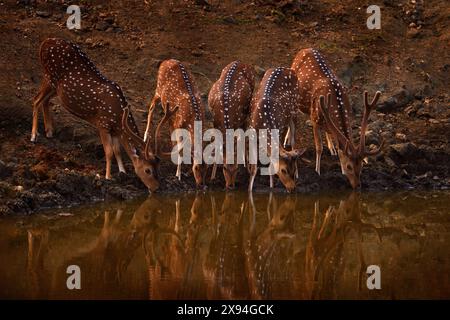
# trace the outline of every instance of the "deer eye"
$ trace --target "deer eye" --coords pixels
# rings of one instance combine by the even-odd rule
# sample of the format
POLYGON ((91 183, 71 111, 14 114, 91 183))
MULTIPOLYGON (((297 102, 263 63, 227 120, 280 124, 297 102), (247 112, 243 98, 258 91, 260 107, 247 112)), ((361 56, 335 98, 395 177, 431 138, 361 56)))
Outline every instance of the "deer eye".
POLYGON ((284 169, 281 169, 281 173, 283 174, 287 174, 287 173, 286 169, 282 168, 284 169))
POLYGON ((352 170, 353 169, 351 165, 347 165, 347 169, 350 170, 352 170))
POLYGON ((146 174, 150 175, 151 173, 151 172, 150 168, 146 168, 145 171, 146 174))

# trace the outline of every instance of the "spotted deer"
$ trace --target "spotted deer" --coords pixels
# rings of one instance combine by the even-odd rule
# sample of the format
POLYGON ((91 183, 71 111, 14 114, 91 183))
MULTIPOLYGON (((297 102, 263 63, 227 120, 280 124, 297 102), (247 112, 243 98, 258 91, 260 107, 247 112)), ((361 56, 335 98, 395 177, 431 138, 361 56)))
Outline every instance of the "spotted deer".
MULTIPOLYGON (((146 131, 144 136, 144 140, 148 141, 150 132, 152 119, 154 110, 158 102, 161 102, 164 113, 171 111, 169 105, 179 109, 169 119, 170 134, 177 129, 185 129, 189 131, 192 144, 194 140, 194 121, 201 121, 204 125, 204 108, 201 101, 199 91, 195 85, 193 77, 186 67, 179 60, 170 59, 162 62, 159 66, 156 91, 154 96, 149 105, 149 111, 146 131)), ((197 186, 201 186, 205 183, 206 165, 196 162, 194 157, 192 169, 197 186)), ((177 168, 176 176, 181 180, 181 158, 177 168)), ((181 137, 177 137, 175 144, 180 141, 181 137)), ((155 134, 155 141, 160 138, 155 134)), ((167 153, 162 153, 162 155, 167 155, 167 153)))
POLYGON ((181 213, 181 203, 178 199, 175 204, 175 215, 171 214, 160 215, 155 219, 152 232, 147 237, 146 243, 148 248, 145 253, 149 272, 149 297, 154 300, 165 299, 196 299, 204 297, 206 293, 205 276, 202 269, 205 263, 207 246, 210 241, 211 235, 208 219, 209 212, 205 211, 205 200, 203 195, 196 194, 190 210, 189 218, 181 213))
POLYGON ((160 158, 151 149, 149 143, 145 144, 143 139, 139 136, 139 132, 124 95, 120 87, 114 82, 104 77, 84 52, 75 44, 62 39, 50 38, 43 41, 40 47, 40 60, 44 70, 44 76, 38 93, 33 100, 33 115, 31 141, 36 143, 38 132, 38 120, 39 110, 43 112, 46 136, 49 138, 53 136, 53 121, 48 102, 56 95, 68 111, 93 125, 98 129, 105 153, 106 161, 106 179, 111 179, 111 162, 114 155, 121 173, 126 171, 121 158, 120 146, 121 144, 132 161, 136 173, 150 191, 155 191, 159 186, 157 170, 160 158))
MULTIPOLYGON (((268 141, 267 152, 271 154, 271 130, 277 129, 281 132, 288 129, 287 137, 289 137, 292 149, 288 151, 279 143, 279 156, 278 163, 275 168, 277 175, 289 193, 295 189, 297 176, 297 160, 307 149, 294 149, 295 126, 292 118, 299 106, 300 100, 300 90, 298 86, 297 78, 294 71, 288 68, 277 67, 267 70, 256 93, 252 99, 249 123, 249 128, 257 130, 268 129, 267 137, 268 141)), ((253 184, 257 171, 257 164, 249 164, 248 167, 250 174, 249 191, 253 190, 253 184)), ((273 176, 270 176, 270 187, 273 187, 273 176)))
MULTIPOLYGON (((242 228, 242 238, 245 263, 245 271, 247 278, 249 294, 250 299, 275 299, 279 298, 273 290, 276 286, 274 279, 279 279, 283 277, 289 277, 289 282, 292 282, 291 273, 287 257, 292 244, 295 239, 294 226, 296 207, 296 201, 291 194, 282 200, 284 201, 278 206, 276 199, 271 196, 267 205, 268 223, 262 229, 257 227, 257 219, 258 213, 254 202, 252 193, 250 193, 248 200, 248 212, 247 219, 243 219, 242 228)), ((289 296, 292 292, 291 288, 285 285, 281 291, 289 296)))
MULTIPOLYGON (((227 129, 244 129, 251 100, 254 88, 255 77, 252 67, 239 61, 233 61, 223 69, 220 77, 213 85, 209 93, 208 100, 208 105, 213 114, 214 128, 219 129, 225 138, 227 129)), ((226 157, 224 156, 223 174, 225 179, 226 189, 233 189, 235 185, 236 176, 238 172, 238 166, 236 156, 233 164, 226 163, 226 157)), ((217 165, 214 164, 211 179, 212 181, 215 177, 217 165)), ((224 145, 223 155, 226 155, 226 148, 224 145)))
POLYGON ((340 161, 342 174, 346 175, 351 185, 355 189, 360 185, 360 175, 364 159, 368 156, 379 154, 382 146, 371 151, 367 151, 365 147, 365 135, 370 112, 376 105, 381 93, 377 92, 371 103, 368 102, 367 92, 364 92, 364 99, 365 107, 361 125, 360 142, 358 146, 353 143, 352 132, 353 112, 345 88, 327 65, 323 57, 316 49, 301 49, 296 56, 291 67, 295 72, 302 90, 300 94, 301 98, 300 108, 302 112, 309 114, 312 123, 316 155, 316 171, 320 175, 320 162, 322 151, 321 129, 325 130, 328 149, 332 155, 338 155, 340 161), (327 97, 327 102, 321 97, 327 97))

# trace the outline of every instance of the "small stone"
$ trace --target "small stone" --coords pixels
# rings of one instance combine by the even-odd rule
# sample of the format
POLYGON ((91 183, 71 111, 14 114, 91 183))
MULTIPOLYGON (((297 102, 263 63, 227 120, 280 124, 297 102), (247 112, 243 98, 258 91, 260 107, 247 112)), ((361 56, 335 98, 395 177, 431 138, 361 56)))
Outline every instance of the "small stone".
POLYGON ((52 14, 50 12, 42 10, 38 10, 37 12, 36 10, 36 15, 43 18, 47 18, 51 16, 52 14))
POLYGON ((227 24, 237 24, 237 23, 236 19, 232 16, 228 16, 224 18, 223 17, 223 22, 227 24))
POLYGON ((420 30, 414 28, 407 30, 406 37, 409 38, 415 38, 419 36, 421 32, 420 31, 420 30))
POLYGON ((58 216, 65 217, 69 217, 74 215, 72 213, 64 212, 63 213, 59 213, 58 216))
POLYGON ((395 138, 401 141, 406 141, 406 135, 402 133, 396 133, 395 137, 397 137, 395 138))
POLYGON ((111 26, 107 23, 108 22, 102 21, 95 23, 95 29, 99 31, 104 31, 110 27, 111 26))

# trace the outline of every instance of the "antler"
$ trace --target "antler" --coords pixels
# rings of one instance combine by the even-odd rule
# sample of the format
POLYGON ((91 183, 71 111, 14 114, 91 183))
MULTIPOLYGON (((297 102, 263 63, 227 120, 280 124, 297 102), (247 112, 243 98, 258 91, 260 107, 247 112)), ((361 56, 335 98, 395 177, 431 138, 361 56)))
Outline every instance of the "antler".
POLYGON ((365 149, 365 136, 367 128, 368 121, 370 113, 376 105, 376 104, 378 100, 381 95, 381 91, 377 91, 371 103, 369 105, 368 100, 368 92, 364 90, 364 110, 361 124, 359 152, 362 155, 374 155, 380 152, 382 145, 383 147, 384 141, 380 144, 380 147, 375 150, 370 152, 366 152, 365 149))
POLYGON ((152 158, 152 151, 150 150, 150 146, 149 139, 145 144, 143 140, 143 139, 139 137, 136 133, 131 130, 128 124, 128 120, 129 114, 130 112, 129 107, 126 107, 123 114, 122 119, 122 128, 125 132, 131 139, 135 145, 139 147, 144 153, 144 158, 148 160, 152 158))
POLYGON ((354 149, 353 143, 339 130, 331 119, 329 115, 329 109, 331 105, 331 94, 327 94, 327 107, 325 107, 325 98, 322 94, 319 98, 319 103, 321 111, 326 123, 328 128, 330 129, 332 133, 338 140, 340 144, 346 148, 350 147, 350 148, 354 149))
POLYGON ((133 142, 137 147, 144 148, 144 143, 142 139, 135 133, 129 128, 128 121, 129 116, 130 112, 129 107, 125 107, 124 110, 122 118, 122 129, 125 133, 133 142))
MULTIPOLYGON (((168 104, 167 103, 166 112, 163 117, 158 124, 155 134, 155 140, 154 144, 155 154, 158 156, 165 156, 169 155, 170 157, 171 153, 169 152, 160 152, 158 143, 160 130, 163 124, 177 111, 179 107, 175 106, 171 111, 170 109, 170 105, 168 104)), ((150 140, 151 139, 147 140, 150 141, 150 140)))

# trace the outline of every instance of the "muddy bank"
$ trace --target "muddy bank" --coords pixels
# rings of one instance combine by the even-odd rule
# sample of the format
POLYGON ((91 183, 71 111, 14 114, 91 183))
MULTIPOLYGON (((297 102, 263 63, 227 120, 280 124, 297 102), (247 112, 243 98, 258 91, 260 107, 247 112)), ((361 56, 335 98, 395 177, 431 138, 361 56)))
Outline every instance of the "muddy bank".
MULTIPOLYGON (((148 191, 134 173, 131 163, 127 164, 127 174, 117 174, 117 167, 113 180, 106 180, 101 176, 104 163, 101 158, 93 164, 83 163, 83 159, 65 158, 55 150, 48 150, 25 141, 24 149, 34 153, 37 148, 41 153, 35 157, 9 157, 0 161, 0 215, 29 214, 46 208, 74 206, 92 202, 114 200, 127 200, 147 195, 148 191)), ((362 189, 369 191, 396 190, 415 190, 420 189, 445 190, 450 188, 450 181, 448 172, 449 154, 423 145, 417 146, 411 143, 389 145, 376 159, 370 159, 362 174, 362 189)), ((324 153, 321 177, 314 170, 313 164, 301 165, 299 181, 296 193, 314 193, 350 189, 348 181, 341 173, 337 160, 324 153)), ((161 183, 160 193, 179 193, 192 192, 196 190, 193 177, 188 166, 184 165, 181 182, 175 176, 176 167, 169 163, 163 163, 160 169, 161 183)), ((258 175, 255 182, 255 192, 268 192, 268 177, 258 175)), ((237 183, 237 189, 246 190, 248 178, 246 169, 241 167, 237 183)), ((211 190, 221 190, 224 184, 220 168, 218 178, 207 186, 211 190)), ((280 182, 276 178, 275 192, 285 192, 280 182)), ((306 155, 310 160, 314 159, 314 149, 309 149, 306 155)))

